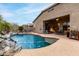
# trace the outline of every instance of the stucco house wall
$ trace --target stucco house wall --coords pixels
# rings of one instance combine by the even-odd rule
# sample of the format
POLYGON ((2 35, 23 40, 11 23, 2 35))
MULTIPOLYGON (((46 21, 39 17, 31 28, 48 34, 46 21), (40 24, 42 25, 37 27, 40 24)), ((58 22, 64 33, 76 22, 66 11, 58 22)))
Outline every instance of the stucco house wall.
POLYGON ((39 33, 43 33, 43 29, 44 29, 43 25, 43 21, 52 19, 58 17, 65 16, 63 15, 68 15, 69 13, 70 17, 70 25, 71 27, 75 27, 75 28, 79 29, 78 26, 79 28, 79 3, 61 3, 55 6, 50 8, 42 13, 34 22, 35 32, 39 33), (50 12, 50 10, 51 10, 51 11, 50 12))

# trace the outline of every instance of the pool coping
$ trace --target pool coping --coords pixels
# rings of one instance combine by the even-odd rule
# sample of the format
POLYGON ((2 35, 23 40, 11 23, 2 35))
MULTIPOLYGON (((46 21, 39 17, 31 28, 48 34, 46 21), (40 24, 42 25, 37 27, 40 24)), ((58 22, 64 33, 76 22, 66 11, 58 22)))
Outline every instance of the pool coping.
MULTIPOLYGON (((58 38, 44 37, 45 36, 37 35, 37 34, 32 34, 31 33, 30 34, 29 33, 28 34, 27 33, 25 34, 25 33, 20 33, 24 35, 35 35, 35 36, 39 36, 44 38, 48 38, 48 39, 56 39, 57 41, 53 43, 50 43, 50 45, 54 44, 55 43, 59 40, 58 38)), ((40 48, 32 48, 32 49, 40 49, 40 48, 43 48, 48 46, 40 47, 40 48)), ((15 36, 15 35, 20 35, 20 34, 13 34, 12 36, 15 36)), ((28 49, 30 49, 28 48, 28 49)), ((48 42, 49 43, 49 42, 48 42)), ((49 46, 49 45, 48 45, 49 46)))

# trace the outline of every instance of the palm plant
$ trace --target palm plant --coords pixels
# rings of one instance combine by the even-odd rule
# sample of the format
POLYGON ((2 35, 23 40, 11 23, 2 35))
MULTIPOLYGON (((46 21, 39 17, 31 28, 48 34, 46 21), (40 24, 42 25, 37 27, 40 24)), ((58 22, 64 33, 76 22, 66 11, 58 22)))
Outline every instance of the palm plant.
POLYGON ((9 30, 13 29, 12 28, 12 24, 9 23, 3 20, 3 18, 0 14, 0 31, 9 30))

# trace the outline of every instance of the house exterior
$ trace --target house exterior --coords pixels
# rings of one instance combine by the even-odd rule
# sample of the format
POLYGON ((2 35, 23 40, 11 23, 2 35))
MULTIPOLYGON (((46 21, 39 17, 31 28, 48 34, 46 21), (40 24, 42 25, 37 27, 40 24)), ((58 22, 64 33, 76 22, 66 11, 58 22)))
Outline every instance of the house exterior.
POLYGON ((55 3, 55 4, 44 10, 40 13, 40 15, 38 15, 38 17, 33 21, 35 29, 34 32, 37 32, 37 33, 43 33, 46 32, 47 29, 49 32, 54 32, 54 31, 56 32, 59 31, 59 28, 61 27, 61 28, 63 27, 63 24, 67 23, 67 25, 69 25, 70 27, 76 28, 77 30, 79 29, 79 3, 55 3), (51 28, 49 29, 49 28, 51 28), (52 28, 54 28, 52 29, 52 28), (53 30, 53 29, 55 29, 53 30), (50 25, 49 24, 50 24, 50 25), (61 26, 60 26, 61 25, 61 26))
POLYGON ((12 24, 12 28, 13 27, 11 31, 13 32, 17 32, 18 31, 18 27, 20 27, 16 24, 12 24))
POLYGON ((26 25, 22 25, 23 28, 25 32, 32 32, 34 29, 33 24, 28 24, 26 25))

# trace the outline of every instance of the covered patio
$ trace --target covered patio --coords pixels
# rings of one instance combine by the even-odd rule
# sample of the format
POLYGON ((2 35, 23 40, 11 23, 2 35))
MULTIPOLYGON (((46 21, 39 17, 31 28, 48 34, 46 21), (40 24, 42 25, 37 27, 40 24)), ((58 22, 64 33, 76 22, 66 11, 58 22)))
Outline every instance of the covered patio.
POLYGON ((44 26, 44 32, 51 33, 64 33, 66 30, 67 32, 67 30, 70 25, 69 26, 70 19, 70 15, 66 15, 58 17, 48 20, 47 20, 43 22, 44 24, 43 28, 44 26))

